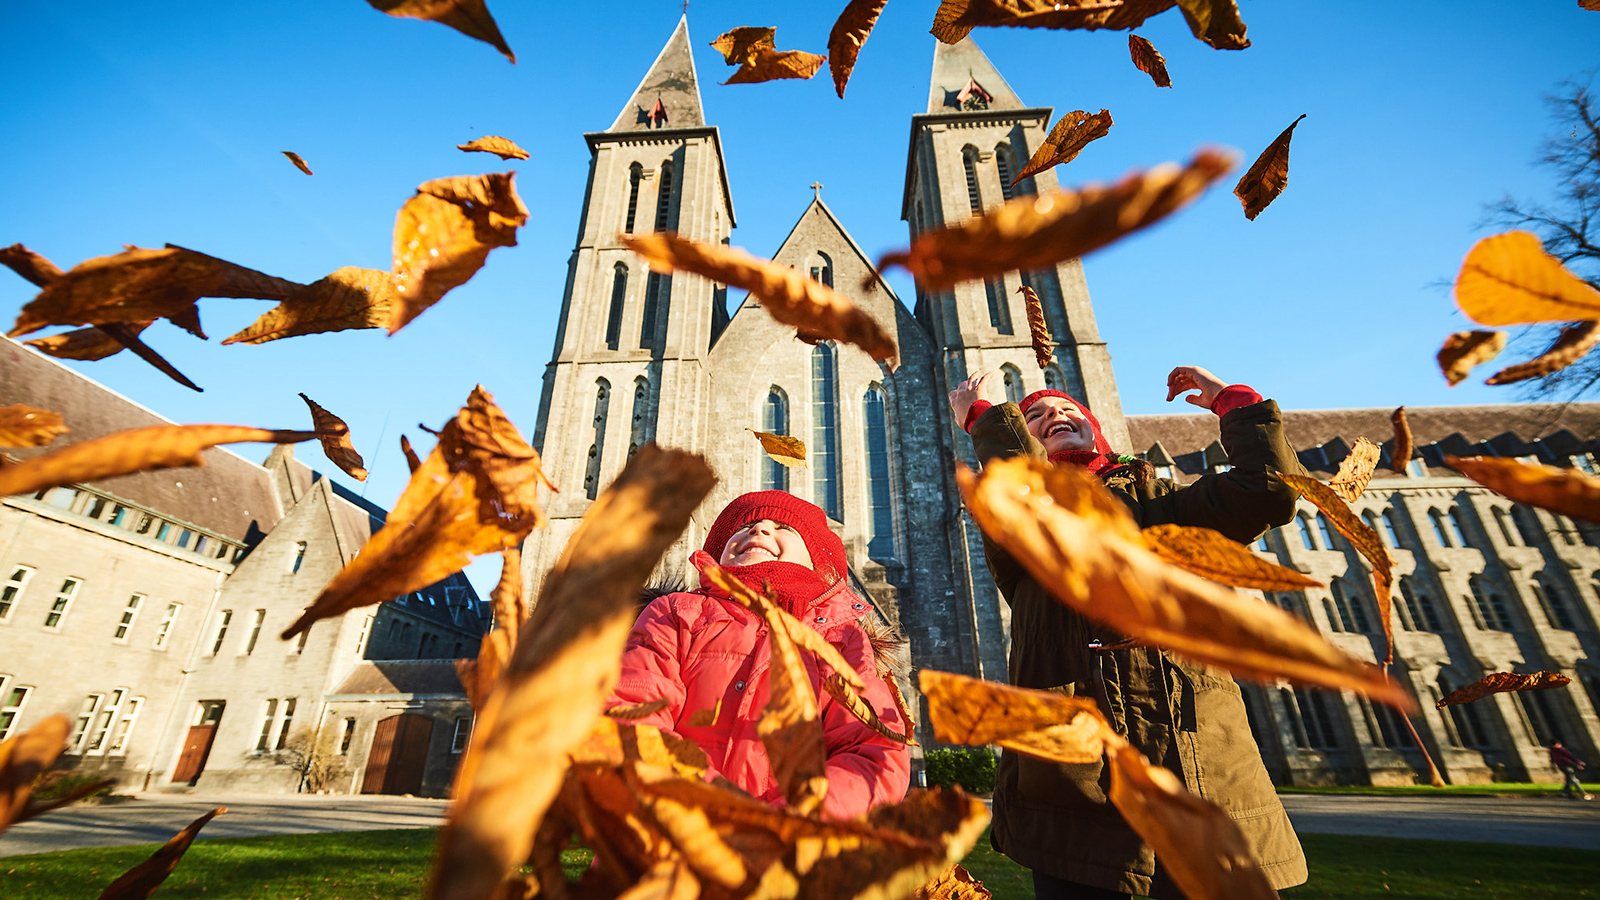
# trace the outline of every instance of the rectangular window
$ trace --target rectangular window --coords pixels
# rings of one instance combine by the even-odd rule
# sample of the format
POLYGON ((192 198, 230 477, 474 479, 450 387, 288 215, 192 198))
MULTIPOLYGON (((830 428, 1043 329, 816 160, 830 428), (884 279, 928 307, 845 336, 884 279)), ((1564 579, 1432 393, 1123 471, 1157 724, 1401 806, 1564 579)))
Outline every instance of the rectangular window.
POLYGON ((165 649, 169 636, 181 609, 181 604, 175 603, 168 603, 154 638, 152 646, 156 649, 165 649))
POLYGON ((110 520, 111 525, 120 527, 124 527, 129 517, 127 507, 120 505, 116 505, 113 510, 112 516, 110 520))
POLYGON ((145 596, 140 594, 132 594, 123 611, 114 633, 114 641, 125 641, 132 627, 145 596))
POLYGON ((13 570, 9 578, 0 589, 0 622, 8 620, 12 610, 22 595, 34 572, 32 568, 24 566, 17 566, 13 570))
POLYGON ((363 620, 355 651, 356 657, 363 657, 374 620, 374 616, 367 616, 363 620))
POLYGON ((68 578, 63 581, 62 586, 53 600, 50 610, 47 614, 44 624, 45 628, 58 629, 70 606, 80 582, 78 579, 68 578))
POLYGON ((135 697, 128 700, 113 734, 108 751, 109 755, 125 755, 127 751, 127 745, 144 699, 140 697, 135 697))
POLYGON ((253 612, 250 632, 242 652, 246 655, 252 654, 258 640, 264 621, 266 609, 257 609, 253 612))
POLYGON ((91 518, 98 520, 102 516, 108 501, 104 498, 96 497, 90 505, 87 514, 91 518))
POLYGON ((277 732, 277 738, 273 749, 284 750, 290 736, 292 723, 297 703, 297 698, 288 698, 284 702, 281 720, 277 732))
POLYGON ((187 529, 181 530, 181 531, 176 543, 181 548, 187 548, 193 536, 192 532, 187 529))
POLYGON ((119 688, 112 691, 109 699, 98 712, 85 750, 88 753, 102 753, 112 726, 118 719, 127 691, 119 688))
POLYGON ((220 610, 213 646, 210 654, 214 656, 220 653, 232 616, 232 610, 220 610))
POLYGON ((342 756, 348 755, 351 744, 353 740, 356 724, 356 718, 344 718, 342 725, 342 729, 338 754, 342 756))
POLYGON ((48 495, 48 503, 63 509, 70 509, 79 495, 79 490, 68 488, 57 488, 48 495))
POLYGON ((205 552, 208 545, 208 538, 202 535, 197 538, 195 543, 194 550, 197 554, 201 554, 205 552))
POLYGON ((157 529, 156 539, 160 541, 165 542, 172 531, 172 524, 162 521, 157 529))
POLYGON ((7 739, 11 734, 13 727, 20 716, 32 689, 30 686, 15 686, 13 677, 0 675, 0 741, 7 739))
POLYGON ((90 693, 86 697, 75 720, 73 731, 69 739, 67 753, 80 753, 82 749, 82 744, 95 717, 104 699, 104 694, 90 693))
POLYGON ((273 727, 276 721, 277 699, 268 699, 264 701, 262 724, 260 728, 258 740, 255 749, 255 753, 263 753, 267 751, 271 743, 273 727))
POLYGON ((458 754, 464 752, 467 746, 470 736, 472 724, 472 717, 457 717, 454 722, 454 732, 452 738, 451 752, 458 754))

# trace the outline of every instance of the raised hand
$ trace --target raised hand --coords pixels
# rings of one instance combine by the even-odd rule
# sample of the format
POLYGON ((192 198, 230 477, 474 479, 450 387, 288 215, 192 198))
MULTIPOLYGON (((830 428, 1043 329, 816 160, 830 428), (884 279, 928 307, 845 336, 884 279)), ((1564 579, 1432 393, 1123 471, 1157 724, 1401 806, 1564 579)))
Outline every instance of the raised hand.
POLYGON ((959 384, 949 394, 949 400, 955 423, 959 426, 965 423, 968 413, 976 401, 982 399, 994 404, 1005 402, 1005 398, 1000 387, 992 381, 996 373, 992 371, 979 371, 959 384))
POLYGON ((1189 403, 1207 409, 1211 408, 1218 394, 1229 385, 1204 368, 1192 366, 1179 366, 1170 372, 1167 380, 1168 390, 1167 402, 1171 401, 1180 394, 1199 390, 1199 394, 1188 394, 1185 398, 1189 403))

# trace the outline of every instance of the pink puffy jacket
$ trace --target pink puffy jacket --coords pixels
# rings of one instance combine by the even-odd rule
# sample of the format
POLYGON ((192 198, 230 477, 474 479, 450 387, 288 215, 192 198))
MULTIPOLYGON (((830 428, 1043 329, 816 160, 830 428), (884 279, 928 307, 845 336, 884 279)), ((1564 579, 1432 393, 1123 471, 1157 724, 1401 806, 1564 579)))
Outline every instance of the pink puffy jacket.
MULTIPOLYGON (((700 591, 666 594, 651 601, 634 626, 623 655, 621 676, 608 706, 669 699, 668 707, 640 722, 672 731, 694 741, 707 754, 714 769, 742 789, 776 806, 785 802, 756 729, 768 698, 771 650, 765 623, 753 612, 704 584, 700 591), (712 727, 695 727, 685 724, 694 713, 715 708, 720 700, 722 709, 712 727)), ((828 787, 822 813, 829 819, 853 818, 878 805, 900 802, 909 786, 909 749, 880 736, 820 689, 826 665, 803 652, 819 702, 825 732, 828 787)), ((866 631, 856 622, 869 608, 842 580, 813 601, 802 618, 839 649, 866 682, 865 697, 889 729, 906 732, 887 685, 877 673, 875 655, 866 631)))

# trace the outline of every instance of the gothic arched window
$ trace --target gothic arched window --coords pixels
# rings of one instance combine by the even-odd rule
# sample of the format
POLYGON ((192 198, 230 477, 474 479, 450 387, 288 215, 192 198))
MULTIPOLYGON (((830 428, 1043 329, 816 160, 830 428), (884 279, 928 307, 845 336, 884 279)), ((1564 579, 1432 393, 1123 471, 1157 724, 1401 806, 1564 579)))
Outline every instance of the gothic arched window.
POLYGON ((1493 507, 1493 514, 1500 532, 1507 545, 1515 547, 1519 545, 1518 537, 1513 523, 1508 512, 1504 509, 1499 507, 1493 507))
POLYGON ((812 260, 810 268, 810 278, 828 287, 833 287, 833 269, 830 256, 818 250, 817 258, 812 260))
POLYGON ((1297 514, 1296 518, 1299 534, 1305 549, 1310 550, 1315 550, 1319 549, 1312 534, 1312 529, 1309 516, 1302 512, 1297 514))
POLYGON ((1433 526, 1437 538, 1442 546, 1448 548, 1453 547, 1449 534, 1445 525, 1443 515, 1437 510, 1430 510, 1428 516, 1433 526))
POLYGON ((1020 404, 1025 395, 1022 383, 1022 377, 1020 371, 1009 363, 1001 366, 1001 372, 1003 376, 1003 384, 1007 402, 1020 404))
POLYGON ((863 402, 867 464, 870 537, 868 548, 869 557, 880 558, 894 557, 892 494, 886 401, 883 389, 875 384, 866 392, 863 402))
POLYGON ((1317 526, 1325 549, 1332 550, 1338 547, 1331 524, 1324 514, 1318 513, 1316 520, 1317 526))
MULTIPOLYGON (((778 386, 771 386, 763 406, 762 430, 772 434, 789 435, 789 418, 787 396, 778 386)), ((762 463, 761 488, 765 490, 780 490, 787 491, 789 487, 789 469, 763 453, 762 463)))
POLYGON ((657 207, 655 219, 655 231, 666 230, 672 226, 671 217, 674 185, 675 167, 671 159, 663 162, 660 168, 657 207))
POLYGON ((1399 589, 1401 594, 1402 606, 1406 614, 1402 619, 1403 623, 1408 617, 1410 623, 1410 630, 1420 630, 1438 633, 1444 630, 1436 609, 1429 595, 1418 591, 1411 576, 1402 576, 1399 580, 1399 589))
POLYGON ((1009 144, 1002 143, 995 148, 994 155, 1003 198, 1008 201, 1012 199, 1014 195, 1012 184, 1014 176, 1014 167, 1009 144))
POLYGON ((1003 280, 999 278, 985 279, 985 288, 990 322, 999 334, 1010 335, 1013 331, 1008 301, 1003 280))
POLYGON ((812 389, 811 393, 813 422, 809 456, 813 466, 814 502, 836 521, 843 521, 838 463, 838 421, 836 359, 831 345, 824 343, 814 348, 811 361, 812 389))
POLYGON ((976 167, 978 152, 975 147, 969 145, 963 149, 963 160, 970 211, 975 214, 981 212, 983 205, 977 177, 976 167))
POLYGON ((1350 632, 1367 633, 1371 631, 1369 620, 1359 593, 1340 578, 1333 578, 1330 584, 1330 588, 1343 631, 1350 632))
POLYGON ((635 379, 635 385, 628 455, 630 459, 640 446, 652 439, 653 418, 650 414, 650 402, 649 379, 643 375, 635 379))
POLYGON ((1460 547, 1468 547, 1472 546, 1466 535, 1463 519, 1463 514, 1459 508, 1454 506, 1449 509, 1447 520, 1453 536, 1460 547))
POLYGON ((1478 627, 1485 630, 1512 631, 1512 623, 1509 611, 1499 593, 1486 586, 1481 578, 1473 577, 1469 583, 1472 595, 1473 609, 1478 627))
POLYGON ((593 422, 593 441, 589 449, 584 484, 586 497, 592 500, 596 498, 599 490, 600 465, 602 461, 609 404, 610 384, 606 379, 602 378, 597 380, 597 389, 593 422))
POLYGON ((1558 587, 1541 577, 1536 577, 1530 587, 1543 611, 1550 626, 1557 629, 1569 631, 1577 631, 1576 621, 1564 594, 1558 587))
MULTIPOLYGON (((1445 708, 1449 710, 1448 735, 1457 746, 1476 749, 1490 747, 1489 730, 1477 703, 1454 704, 1445 708)), ((1437 679, 1438 689, 1442 695, 1448 695, 1453 689, 1445 676, 1442 672, 1437 679)))
POLYGON ((626 209, 625 232, 632 233, 634 229, 640 184, 642 179, 642 165, 635 161, 630 167, 629 176, 629 195, 626 209))
POLYGON ((1393 509, 1385 509, 1381 517, 1385 532, 1389 539, 1391 546, 1399 548, 1404 546, 1400 536, 1400 532, 1397 525, 1396 514, 1393 509))
POLYGON ((613 286, 606 331, 606 344, 609 349, 616 350, 619 346, 624 304, 628 277, 628 267, 619 261, 614 267, 613 286))

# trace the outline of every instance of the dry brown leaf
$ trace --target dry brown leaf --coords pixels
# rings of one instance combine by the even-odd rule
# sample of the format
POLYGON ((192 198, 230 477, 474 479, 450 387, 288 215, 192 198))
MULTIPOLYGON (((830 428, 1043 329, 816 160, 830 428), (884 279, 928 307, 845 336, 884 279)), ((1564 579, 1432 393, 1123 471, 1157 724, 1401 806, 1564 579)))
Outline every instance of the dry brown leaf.
POLYGON ((387 518, 384 526, 334 578, 282 636, 289 640, 318 620, 416 591, 463 569, 473 557, 519 545, 530 532, 547 521, 536 497, 538 484, 548 484, 538 453, 525 441, 480 385, 471 394, 465 407, 440 430, 438 443, 410 481, 387 518))
POLYGON ((1029 325, 1032 347, 1041 370, 1046 369, 1053 358, 1053 349, 1054 344, 1039 297, 1032 287, 1024 285, 1017 290, 1024 295, 1026 316, 1029 325))
POLYGON ((1268 591, 1292 591, 1325 585, 1309 576, 1262 558, 1246 547, 1214 530, 1202 527, 1164 524, 1143 528, 1140 533, 1147 547, 1164 561, 1204 578, 1231 586, 1268 591))
POLYGON ((590 733, 619 674, 621 654, 636 613, 636 597, 663 554, 686 529, 690 515, 716 482, 708 465, 696 455, 645 444, 591 506, 546 579, 506 675, 479 714, 474 739, 457 772, 450 821, 441 832, 430 897, 436 900, 478 900, 488 896, 512 869, 528 859, 539 824, 562 783, 567 753, 590 733))
MULTIPOLYGON (((1475 481, 1511 500, 1587 521, 1600 523, 1600 479, 1576 469, 1564 469, 1503 458, 1446 456, 1445 463, 1475 481)), ((0 470, 0 479, 4 478, 4 470, 0 470)))
POLYGON ((314 427, 326 457, 342 470, 358 481, 365 481, 368 475, 363 459, 353 446, 348 426, 342 419, 323 408, 303 393, 298 394, 308 406, 313 417, 314 427))
POLYGON ((1025 165, 1013 178, 1011 184, 1015 185, 1023 179, 1054 166, 1071 162, 1090 143, 1107 135, 1114 122, 1108 110, 1102 109, 1099 113, 1091 114, 1082 110, 1072 111, 1061 116, 1046 138, 1025 165))
POLYGON ((777 606, 766 597, 755 592, 720 567, 703 550, 691 555, 691 561, 708 580, 729 594, 730 598, 751 609, 764 619, 772 630, 782 629, 790 641, 817 656, 857 691, 866 689, 865 682, 839 651, 820 634, 777 606))
POLYGON ((26 280, 41 288, 63 277, 65 273, 49 259, 19 243, 0 249, 0 265, 5 265, 26 280))
POLYGON ((483 152, 492 153, 503 159, 530 159, 530 154, 518 145, 510 140, 500 136, 485 136, 465 144, 457 145, 458 149, 467 152, 483 152))
POLYGON ((853 71, 860 51, 888 0, 851 0, 836 21, 830 33, 828 44, 830 67, 838 96, 843 99, 848 80, 853 71))
POLYGON ((1216 49, 1242 50, 1249 47, 1251 43, 1246 37, 1246 27, 1240 16, 1236 0, 1176 0, 1183 15, 1195 36, 1216 49))
POLYGON ((59 412, 30 407, 22 404, 0 407, 0 447, 19 448, 46 446, 61 435, 70 432, 59 412))
POLYGON ((918 745, 910 733, 910 718, 901 718, 907 727, 907 733, 903 734, 895 731, 884 724, 869 702, 850 686, 843 677, 833 672, 823 679, 823 687, 831 696, 860 721, 887 739, 900 744, 918 745))
POLYGON ((239 343, 258 344, 287 337, 351 329, 387 328, 402 305, 395 275, 385 271, 343 266, 324 278, 295 290, 248 327, 222 341, 224 345, 239 343))
POLYGON ((47 771, 67 745, 67 738, 72 726, 69 718, 62 713, 47 717, 29 729, 0 742, 0 833, 22 816, 37 777, 47 771))
MULTIPOLYGON (((983 801, 957 789, 935 789, 913 792, 900 804, 880 806, 867 813, 866 825, 876 830, 873 840, 864 841, 860 847, 823 860, 800 877, 800 897, 904 897, 967 856, 991 820, 983 801)), ((834 824, 840 831, 845 823, 834 824)))
POLYGON ((9 335, 16 337, 52 325, 96 325, 139 322, 164 317, 182 322, 202 296, 282 300, 301 285, 170 244, 164 249, 131 248, 119 254, 87 260, 48 284, 21 311, 9 335))
POLYGON ((1530 361, 1505 368, 1486 379, 1485 384, 1494 385, 1514 383, 1551 374, 1575 363, 1600 343, 1600 320, 1590 320, 1563 328, 1556 341, 1541 355, 1530 361))
POLYGON ((231 425, 162 425, 127 430, 72 444, 0 469, 0 496, 30 494, 46 488, 95 481, 138 472, 169 468, 204 465, 202 451, 219 444, 250 442, 277 443, 296 443, 316 438, 315 432, 279 431, 231 425))
POLYGON ((1132 62, 1136 67, 1150 76, 1156 86, 1170 88, 1172 84, 1166 67, 1164 58, 1151 42, 1140 36, 1129 34, 1129 49, 1132 62))
POLYGON ((201 829, 216 816, 227 812, 227 807, 217 807, 196 819, 173 837, 147 859, 121 875, 100 894, 99 900, 144 900, 157 890, 176 867, 201 829))
POLYGON ((1514 230, 1482 239, 1476 243, 1464 259, 1455 286, 1456 302, 1464 314, 1481 324, 1490 326, 1600 319, 1600 292, 1569 271, 1559 260, 1545 252, 1537 236, 1525 231, 1514 230))
POLYGON ((1354 502, 1362 495, 1370 481, 1382 452, 1380 447, 1363 436, 1358 438, 1350 452, 1340 464, 1334 476, 1328 483, 1328 487, 1347 502, 1354 502))
POLYGON ((1139 27, 1147 18, 1176 6, 1176 0, 1122 0, 1113 4, 1096 0, 945 0, 936 14, 931 33, 942 42, 949 44, 959 43, 974 27, 995 26, 1090 30, 1101 29, 1124 30, 1139 27))
MULTIPOLYGON (((490 692, 501 677, 514 651, 519 630, 526 620, 527 611, 523 593, 520 545, 502 550, 502 570, 499 580, 491 592, 491 604, 494 628, 481 639, 477 658, 456 660, 455 665, 458 676, 475 710, 482 709, 490 692)), ((403 448, 410 454, 409 442, 402 436, 403 448)))
POLYGON ((568 755, 574 764, 596 763, 611 766, 620 766, 631 761, 671 768, 681 776, 697 778, 702 777, 710 765, 705 753, 693 742, 651 725, 628 720, 652 714, 646 709, 656 703, 666 704, 664 700, 628 707, 616 707, 606 711, 582 742, 572 748, 568 755))
POLYGON ((516 60, 515 54, 506 43, 484 0, 368 0, 370 6, 394 17, 407 17, 438 22, 470 37, 494 46, 514 64, 516 60))
POLYGON ((972 0, 942 0, 929 31, 933 35, 942 43, 951 44, 958 43, 969 35, 974 26, 963 24, 963 19, 972 0))
POLYGON ((710 727, 715 724, 720 714, 722 702, 720 697, 712 708, 696 710, 683 722, 686 727, 710 727))
POLYGON ((1452 334, 1447 338, 1437 355, 1438 363, 1450 386, 1454 386, 1466 378, 1472 368, 1494 358, 1505 348, 1508 334, 1501 332, 1476 330, 1452 334))
POLYGON ((407 436, 402 434, 400 438, 401 450, 406 458, 409 472, 414 475, 417 470, 421 467, 421 462, 414 450, 407 436))
POLYGON ((723 284, 747 290, 776 321, 799 328, 808 334, 857 344, 876 360, 888 363, 892 371, 897 364, 898 349, 890 333, 846 296, 804 276, 791 267, 752 256, 741 249, 694 241, 670 232, 655 232, 642 235, 621 235, 622 242, 645 259, 655 272, 689 271, 723 284))
POLYGON ((1386 650, 1383 662, 1385 666, 1393 662, 1392 601, 1392 578, 1393 560, 1378 533, 1359 518, 1333 489, 1312 477, 1292 474, 1280 474, 1281 479, 1311 502, 1372 566, 1375 597, 1384 635, 1386 650))
POLYGON ((280 151, 293 165, 307 175, 311 176, 314 174, 303 158, 296 153, 291 151, 280 151))
POLYGON ((1290 145, 1295 127, 1307 116, 1303 113, 1267 147, 1242 177, 1236 186, 1234 192, 1241 202, 1247 219, 1253 220, 1284 191, 1287 185, 1290 145))
POLYGON ((913 900, 991 900, 993 894, 963 867, 957 864, 939 876, 920 887, 913 896, 913 900))
POLYGON ((1600 11, 1600 0, 1578 0, 1578 6, 1583 9, 1594 11, 1600 11))
POLYGON ((827 59, 826 55, 819 55, 797 50, 785 51, 763 48, 757 48, 751 56, 724 84, 762 83, 773 80, 792 79, 808 79, 813 77, 827 59))
POLYGON ((987 278, 1018 269, 1026 271, 1046 269, 1066 259, 1080 257, 1160 220, 1188 204, 1233 166, 1233 158, 1225 152, 1202 149, 1186 167, 1166 163, 1142 173, 1134 173, 1110 187, 1088 186, 1078 190, 1020 197, 952 226, 923 232, 914 239, 909 251, 889 254, 880 261, 878 270, 897 264, 906 267, 928 291, 948 290, 960 281, 987 278))
MULTIPOLYGON (((24 343, 45 354, 60 359, 70 359, 84 361, 98 361, 125 350, 126 346, 100 327, 88 327, 45 337, 29 340, 24 343)), ((145 320, 137 322, 123 323, 123 327, 130 329, 136 335, 141 333, 152 324, 155 320, 145 320)))
POLYGON ((775 27, 741 26, 721 35, 709 44, 723 56, 727 64, 734 66, 744 65, 754 58, 757 51, 762 49, 775 50, 775 27))
POLYGON ((1187 791, 1178 777, 1166 769, 1152 764, 1134 746, 1122 746, 1111 753, 1110 799, 1130 825, 1151 848, 1184 896, 1193 900, 1278 900, 1235 820, 1220 807, 1187 791))
POLYGON ((496 585, 491 591, 491 606, 496 629, 505 631, 511 639, 510 648, 514 650, 517 634, 528 619, 529 611, 525 598, 523 578, 521 549, 520 545, 506 548, 502 553, 502 571, 496 585))
POLYGON ((516 230, 526 222, 529 212, 515 190, 514 171, 503 173, 437 179, 423 183, 398 212, 393 241, 393 269, 398 300, 387 328, 391 336, 439 300, 446 292, 467 282, 483 266, 493 248, 516 246, 516 230))
POLYGON ((670 700, 666 698, 659 699, 631 705, 612 707, 605 710, 605 715, 611 718, 621 720, 631 720, 645 718, 670 706, 670 700))
POLYGON ((1473 683, 1457 689, 1436 702, 1436 707, 1442 709, 1449 705, 1467 704, 1492 694, 1526 691, 1556 689, 1570 685, 1571 677, 1555 672, 1542 671, 1528 674, 1506 673, 1490 673, 1473 683))
POLYGON ((1391 421, 1393 428, 1393 450, 1391 454, 1391 469, 1400 474, 1406 474, 1406 468, 1413 454, 1413 439, 1403 406, 1399 406, 1391 415, 1391 421))
POLYGON ((995 744, 1028 756, 1057 763, 1074 764, 1094 762, 1105 752, 1108 727, 1093 698, 1068 696, 1053 692, 1021 688, 924 668, 919 674, 921 688, 928 703, 931 724, 939 742, 977 746, 995 744))
POLYGON ((1403 709, 1415 706, 1411 696, 1391 685, 1383 671, 1334 647, 1294 615, 1168 565, 1147 550, 1126 507, 1088 472, 1027 457, 990 462, 979 476, 962 467, 956 473, 968 508, 984 532, 1019 562, 1061 602, 1123 634, 1163 647, 1196 661, 1222 667, 1242 677, 1263 681, 1282 679, 1309 685, 1353 690, 1403 709))
POLYGON ((770 458, 786 467, 806 467, 806 447, 804 441, 797 437, 760 432, 745 428, 756 437, 770 458))

